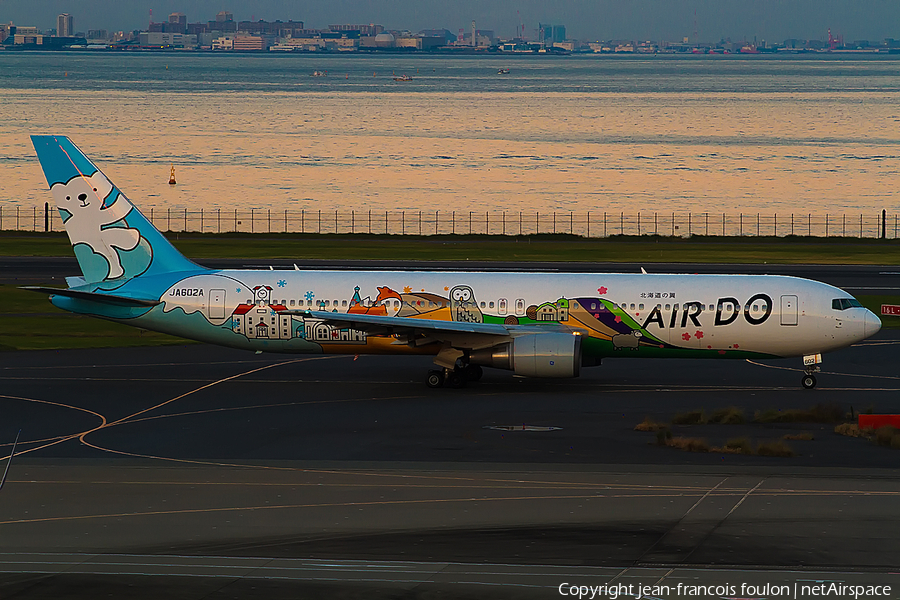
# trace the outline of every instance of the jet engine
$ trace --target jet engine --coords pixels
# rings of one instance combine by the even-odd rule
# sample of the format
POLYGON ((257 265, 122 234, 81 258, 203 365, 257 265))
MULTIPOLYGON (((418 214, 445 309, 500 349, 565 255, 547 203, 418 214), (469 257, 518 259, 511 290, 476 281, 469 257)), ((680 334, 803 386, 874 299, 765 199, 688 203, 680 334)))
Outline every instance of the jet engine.
POLYGON ((521 376, 551 378, 571 378, 579 376, 582 359, 582 336, 563 333, 547 333, 545 334, 532 334, 516 337, 511 341, 491 348, 473 351, 469 358, 469 363, 510 370, 521 376))

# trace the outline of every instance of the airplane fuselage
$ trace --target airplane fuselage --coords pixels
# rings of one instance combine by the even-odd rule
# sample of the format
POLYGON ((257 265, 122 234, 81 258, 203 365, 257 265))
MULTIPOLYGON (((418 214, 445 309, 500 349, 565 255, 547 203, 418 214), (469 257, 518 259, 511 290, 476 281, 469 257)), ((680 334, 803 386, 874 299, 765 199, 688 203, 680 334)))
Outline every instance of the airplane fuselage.
POLYGON ((268 352, 437 354, 439 344, 402 344, 391 336, 374 336, 350 327, 340 328, 301 314, 303 310, 332 313, 381 315, 386 317, 561 328, 583 335, 583 354, 587 357, 703 357, 800 356, 824 352, 852 344, 878 330, 874 321, 867 322, 867 310, 859 307, 835 308, 835 300, 852 298, 844 291, 826 284, 794 277, 749 275, 561 274, 494 272, 221 270, 181 273, 131 280, 113 293, 158 298, 162 303, 151 309, 109 307, 58 296, 52 301, 62 308, 117 320, 140 327, 207 342, 268 352))

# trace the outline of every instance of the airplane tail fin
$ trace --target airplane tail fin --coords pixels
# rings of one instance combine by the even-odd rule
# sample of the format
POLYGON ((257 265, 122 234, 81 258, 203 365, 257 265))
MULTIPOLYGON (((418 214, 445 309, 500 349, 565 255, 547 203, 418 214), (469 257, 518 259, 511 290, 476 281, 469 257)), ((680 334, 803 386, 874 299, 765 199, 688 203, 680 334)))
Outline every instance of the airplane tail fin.
POLYGON ((32 141, 51 191, 60 213, 86 283, 98 283, 115 280, 121 281, 145 274, 149 275, 202 269, 176 250, 171 244, 91 161, 66 136, 32 136, 32 141))

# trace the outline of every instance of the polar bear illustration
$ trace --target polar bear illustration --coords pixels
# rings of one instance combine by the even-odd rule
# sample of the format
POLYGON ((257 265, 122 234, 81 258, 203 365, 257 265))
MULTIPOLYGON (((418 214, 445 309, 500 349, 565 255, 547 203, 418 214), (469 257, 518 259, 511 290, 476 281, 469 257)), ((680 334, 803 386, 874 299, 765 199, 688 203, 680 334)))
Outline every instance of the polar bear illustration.
POLYGON ((105 227, 122 221, 133 208, 127 200, 118 197, 119 193, 102 173, 98 171, 89 177, 80 174, 64 184, 56 183, 50 188, 63 217, 64 223, 72 245, 85 244, 91 248, 93 252, 104 257, 110 267, 106 279, 115 279, 125 274, 116 248, 127 251, 132 250, 138 246, 141 238, 140 233, 137 229, 127 227, 105 227), (104 207, 104 201, 111 194, 115 194, 111 205, 104 207))

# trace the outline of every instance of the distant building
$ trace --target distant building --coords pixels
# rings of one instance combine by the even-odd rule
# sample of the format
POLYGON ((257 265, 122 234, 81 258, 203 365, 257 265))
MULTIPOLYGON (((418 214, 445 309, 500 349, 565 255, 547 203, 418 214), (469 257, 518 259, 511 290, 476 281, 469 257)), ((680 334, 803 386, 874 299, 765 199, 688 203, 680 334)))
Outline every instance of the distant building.
POLYGON ((565 26, 561 25, 539 24, 539 42, 546 47, 552 47, 555 43, 566 41, 566 30, 565 26))
POLYGON ((473 40, 472 31, 465 30, 461 30, 460 34, 453 39, 457 40, 453 43, 458 46, 467 46, 486 47, 494 45, 495 41, 493 30, 475 30, 475 42, 473 45, 473 40))
POLYGON ((57 37, 71 37, 74 33, 74 21, 73 16, 67 13, 58 15, 57 20, 57 37))
POLYGON ((86 39, 82 37, 68 36, 64 37, 58 36, 49 36, 37 33, 37 28, 18 28, 15 34, 12 36, 14 44, 18 46, 39 46, 43 49, 60 49, 71 46, 82 46, 86 45, 86 39), (35 31, 32 33, 19 33, 22 29, 35 31))
POLYGON ((243 33, 254 35, 267 35, 277 37, 296 37, 305 34, 304 23, 301 21, 293 21, 283 22, 279 20, 272 22, 262 20, 258 21, 242 21, 238 24, 237 31, 243 33))
POLYGON ((232 48, 235 51, 257 51, 266 50, 270 44, 266 37, 262 36, 246 35, 238 35, 234 37, 232 48))
POLYGON ((212 40, 212 50, 217 51, 230 51, 234 49, 234 36, 222 36, 212 40))
POLYGON ((185 14, 178 12, 169 14, 167 32, 174 33, 186 33, 187 25, 187 18, 185 14))
POLYGON ((232 33, 237 31, 237 25, 234 21, 232 12, 222 11, 216 15, 216 20, 208 22, 208 31, 232 32, 232 33))
POLYGON ((90 41, 105 41, 109 39, 109 35, 107 29, 97 29, 95 30, 88 30, 87 35, 87 39, 90 41))
MULTIPOLYGON (((8 24, 0 24, 0 44, 6 43, 7 38, 9 38, 15 33, 16 29, 15 25, 11 22, 8 24)), ((12 43, 12 40, 9 41, 12 43)))
POLYGON ((178 33, 154 32, 141 32, 139 38, 139 43, 141 47, 152 48, 158 48, 169 47, 176 48, 193 47, 197 45, 197 40, 196 36, 178 33))
POLYGON ((418 35, 428 38, 440 38, 444 40, 443 45, 448 45, 457 40, 457 36, 447 29, 431 29, 427 30, 421 30, 418 35))
POLYGON ((358 32, 358 36, 366 36, 373 37, 384 32, 384 26, 374 24, 364 25, 341 24, 343 25, 329 25, 329 30, 335 32, 358 32))

